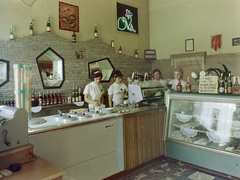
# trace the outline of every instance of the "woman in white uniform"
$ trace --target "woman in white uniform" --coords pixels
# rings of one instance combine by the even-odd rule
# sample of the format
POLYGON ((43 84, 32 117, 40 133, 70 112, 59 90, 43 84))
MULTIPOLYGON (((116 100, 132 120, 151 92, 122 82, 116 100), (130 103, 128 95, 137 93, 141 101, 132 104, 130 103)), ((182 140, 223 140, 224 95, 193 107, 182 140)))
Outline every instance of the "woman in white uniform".
POLYGON ((176 90, 177 90, 177 86, 179 81, 179 78, 182 86, 182 89, 185 89, 186 85, 186 82, 185 81, 181 79, 183 75, 183 69, 179 67, 176 67, 174 70, 174 77, 176 78, 170 81, 169 80, 169 84, 173 84, 172 85, 171 89, 176 90))
POLYGON ((110 107, 115 106, 121 104, 123 104, 124 100, 124 95, 127 90, 128 90, 126 85, 125 84, 121 82, 123 76, 120 70, 115 70, 113 73, 113 78, 115 82, 110 86, 108 90, 109 104, 110 107))
POLYGON ((99 70, 93 70, 91 73, 91 78, 92 82, 86 85, 83 93, 84 95, 84 101, 87 103, 89 103, 89 110, 94 110, 96 106, 101 106, 99 105, 103 104, 104 100, 103 96, 104 90, 102 86, 102 85, 99 84, 102 78, 102 72, 99 70))
POLYGON ((153 72, 154 78, 154 82, 160 83, 159 84, 160 86, 164 86, 165 88, 166 85, 164 81, 161 77, 161 71, 158 69, 154 69, 153 72))

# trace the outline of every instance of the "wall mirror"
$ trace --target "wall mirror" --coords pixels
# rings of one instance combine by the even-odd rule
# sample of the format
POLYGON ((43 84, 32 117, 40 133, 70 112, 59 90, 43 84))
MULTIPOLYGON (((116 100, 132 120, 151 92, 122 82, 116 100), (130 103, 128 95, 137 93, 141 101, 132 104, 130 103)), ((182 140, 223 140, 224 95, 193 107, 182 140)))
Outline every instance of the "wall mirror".
POLYGON ((64 59, 57 53, 51 48, 50 47, 47 49, 39 55, 36 59, 40 75, 43 86, 44 89, 53 88, 60 88, 62 85, 65 79, 64 68, 64 59))
POLYGON ((0 59, 0 87, 7 83, 9 80, 9 61, 4 60, 0 59))
POLYGON ((97 69, 97 70, 101 70, 102 72, 102 76, 103 74, 101 81, 102 82, 109 82, 111 78, 111 76, 114 70, 114 67, 110 61, 109 58, 106 58, 102 59, 91 62, 88 63, 89 79, 90 77, 91 71, 97 69))

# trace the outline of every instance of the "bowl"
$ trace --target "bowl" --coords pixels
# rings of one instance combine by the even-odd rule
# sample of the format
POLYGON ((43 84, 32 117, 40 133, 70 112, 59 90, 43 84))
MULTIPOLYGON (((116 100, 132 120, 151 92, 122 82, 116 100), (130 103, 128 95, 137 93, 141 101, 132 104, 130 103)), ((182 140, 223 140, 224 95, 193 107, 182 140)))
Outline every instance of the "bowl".
POLYGON ((113 112, 113 108, 105 108, 104 110, 103 108, 103 113, 110 114, 113 112))

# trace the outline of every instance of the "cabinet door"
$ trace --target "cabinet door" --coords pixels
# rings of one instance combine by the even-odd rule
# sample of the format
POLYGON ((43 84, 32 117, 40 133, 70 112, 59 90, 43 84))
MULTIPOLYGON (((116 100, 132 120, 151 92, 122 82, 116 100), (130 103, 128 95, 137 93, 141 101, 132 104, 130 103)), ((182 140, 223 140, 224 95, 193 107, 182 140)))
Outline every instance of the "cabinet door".
POLYGON ((227 99, 224 95, 220 100, 212 98, 208 100, 200 100, 202 99, 197 100, 172 99, 170 101, 169 115, 167 129, 167 140, 169 140, 181 143, 185 143, 186 145, 199 147, 204 148, 210 150, 220 150, 222 153, 227 152, 231 152, 236 154, 240 154, 240 107, 239 101, 236 96, 236 101, 227 99))
POLYGON ((159 112, 145 115, 128 118, 123 120, 124 136, 124 155, 125 171, 147 162, 164 154, 164 150, 162 140, 163 133, 164 111, 163 112, 159 112))

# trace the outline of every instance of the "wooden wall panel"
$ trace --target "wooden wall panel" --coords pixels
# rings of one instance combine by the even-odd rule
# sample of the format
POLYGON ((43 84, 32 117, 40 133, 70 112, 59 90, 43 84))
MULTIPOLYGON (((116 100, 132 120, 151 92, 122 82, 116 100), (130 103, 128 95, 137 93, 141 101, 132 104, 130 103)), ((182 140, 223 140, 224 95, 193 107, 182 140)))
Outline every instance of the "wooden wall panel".
POLYGON ((124 118, 123 122, 124 134, 124 147, 125 171, 147 162, 160 156, 165 154, 164 153, 163 143, 162 139, 163 135, 164 111, 159 112, 143 115, 128 118, 124 118))

